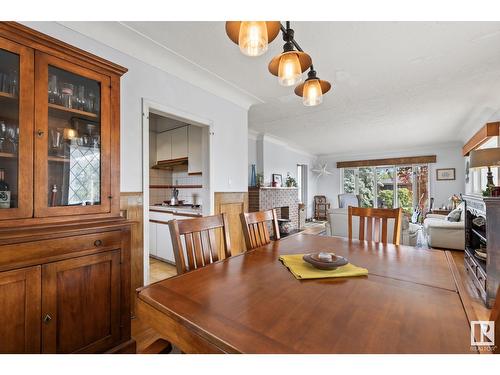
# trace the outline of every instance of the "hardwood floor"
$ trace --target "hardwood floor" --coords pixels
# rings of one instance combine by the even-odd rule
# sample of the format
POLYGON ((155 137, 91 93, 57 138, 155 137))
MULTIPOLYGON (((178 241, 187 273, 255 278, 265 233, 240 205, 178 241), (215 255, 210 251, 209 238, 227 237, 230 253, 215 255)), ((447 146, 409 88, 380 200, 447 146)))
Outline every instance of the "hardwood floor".
POLYGON ((150 258, 149 284, 172 277, 177 275, 176 266, 153 258, 150 258))
MULTIPOLYGON (((145 349, 159 339, 161 339, 160 335, 146 324, 142 322, 136 317, 132 319, 132 337, 136 340, 137 348, 137 353, 143 353, 145 349)), ((148 284, 154 283, 161 280, 177 275, 176 267, 172 265, 150 257, 150 268, 148 284)), ((175 347, 172 353, 178 353, 175 347)))
POLYGON ((458 269, 461 279, 463 285, 466 291, 469 295, 471 299, 473 309, 479 321, 480 320, 489 320, 491 309, 486 308, 480 297, 476 288, 472 282, 469 278, 465 270, 464 263, 464 251, 451 251, 454 260, 458 269))

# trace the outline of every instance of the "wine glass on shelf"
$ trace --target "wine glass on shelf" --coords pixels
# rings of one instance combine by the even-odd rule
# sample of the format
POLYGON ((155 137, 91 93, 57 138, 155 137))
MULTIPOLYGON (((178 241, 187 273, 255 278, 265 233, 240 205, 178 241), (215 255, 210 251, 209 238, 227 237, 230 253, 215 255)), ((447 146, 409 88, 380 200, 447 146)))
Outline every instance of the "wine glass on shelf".
POLYGON ((5 145, 4 145, 6 134, 6 125, 4 121, 0 121, 0 152, 3 152, 4 150, 5 145))
POLYGON ((10 145, 10 149, 9 151, 15 154, 17 153, 17 143, 16 145, 17 136, 16 127, 13 125, 7 125, 6 130, 6 138, 10 145))

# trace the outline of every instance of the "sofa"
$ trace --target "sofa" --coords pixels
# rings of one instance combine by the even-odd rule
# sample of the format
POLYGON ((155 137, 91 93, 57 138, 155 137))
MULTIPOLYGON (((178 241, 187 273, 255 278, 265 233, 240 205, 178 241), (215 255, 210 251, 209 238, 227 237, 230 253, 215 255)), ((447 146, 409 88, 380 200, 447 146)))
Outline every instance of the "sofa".
POLYGON ((465 250, 465 207, 461 204, 458 208, 462 210, 459 222, 454 222, 448 221, 446 215, 430 214, 427 215, 423 223, 425 236, 430 247, 435 248, 439 248, 459 250, 465 250))
MULTIPOLYGON (((326 235, 344 237, 348 237, 348 215, 347 208, 337 208, 333 209, 330 209, 327 214, 326 235)), ((404 216, 403 217, 401 228, 400 244, 405 245, 416 246, 419 232, 422 228, 418 225, 409 223, 408 219, 404 216)), ((359 217, 353 217, 353 238, 357 239, 359 232, 359 217)), ((388 238, 392 238, 394 225, 394 220, 388 220, 388 238)))

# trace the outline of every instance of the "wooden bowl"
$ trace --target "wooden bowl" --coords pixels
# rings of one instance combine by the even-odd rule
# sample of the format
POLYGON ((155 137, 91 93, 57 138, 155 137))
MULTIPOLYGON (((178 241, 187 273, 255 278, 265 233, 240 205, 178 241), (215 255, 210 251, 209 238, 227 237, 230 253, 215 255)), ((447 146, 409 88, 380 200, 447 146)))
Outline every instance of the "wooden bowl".
POLYGON ((328 260, 324 259, 324 256, 319 256, 326 254, 322 252, 322 253, 305 254, 302 259, 316 268, 323 270, 333 270, 341 266, 348 264, 348 260, 346 258, 337 255, 333 253, 325 253, 330 255, 332 259, 328 260))

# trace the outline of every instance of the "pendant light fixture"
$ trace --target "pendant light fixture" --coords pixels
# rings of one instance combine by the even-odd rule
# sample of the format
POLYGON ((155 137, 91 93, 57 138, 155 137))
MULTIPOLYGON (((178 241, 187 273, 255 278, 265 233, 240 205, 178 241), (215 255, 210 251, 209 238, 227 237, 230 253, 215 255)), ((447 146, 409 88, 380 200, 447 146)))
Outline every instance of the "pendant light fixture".
POLYGON ((267 51, 269 43, 273 41, 279 33, 281 25, 279 21, 228 21, 226 24, 226 32, 228 36, 234 43, 238 44, 241 52, 245 55, 253 57, 261 55, 267 51))
POLYGON ((322 103, 323 94, 329 91, 332 85, 327 81, 321 80, 316 76, 316 72, 311 64, 311 68, 308 73, 308 77, 305 82, 297 86, 294 91, 296 95, 303 97, 303 104, 306 106, 313 106, 318 105, 322 103))
POLYGON ((273 58, 269 64, 268 68, 271 74, 278 76, 278 82, 283 86, 291 86, 296 84, 302 80, 302 73, 310 67, 312 63, 311 57, 306 53, 300 50, 295 50, 294 37, 294 30, 290 29, 290 24, 287 20, 287 26, 283 34, 283 38, 285 42, 283 49, 283 53, 273 58))
POLYGON ((226 32, 229 37, 234 43, 238 44, 242 53, 248 56, 257 56, 261 55, 267 51, 268 44, 273 41, 281 30, 283 38, 285 42, 282 53, 272 59, 268 66, 269 72, 278 77, 279 84, 283 86, 292 86, 298 84, 302 79, 302 75, 309 67, 308 77, 304 83, 298 85, 294 90, 295 94, 303 98, 303 104, 306 106, 315 106, 321 104, 323 99, 323 95, 331 89, 331 84, 327 81, 319 79, 313 66, 311 57, 306 53, 301 48, 294 38, 294 30, 290 28, 290 22, 286 20, 286 28, 278 21, 228 21, 226 24, 226 32))

